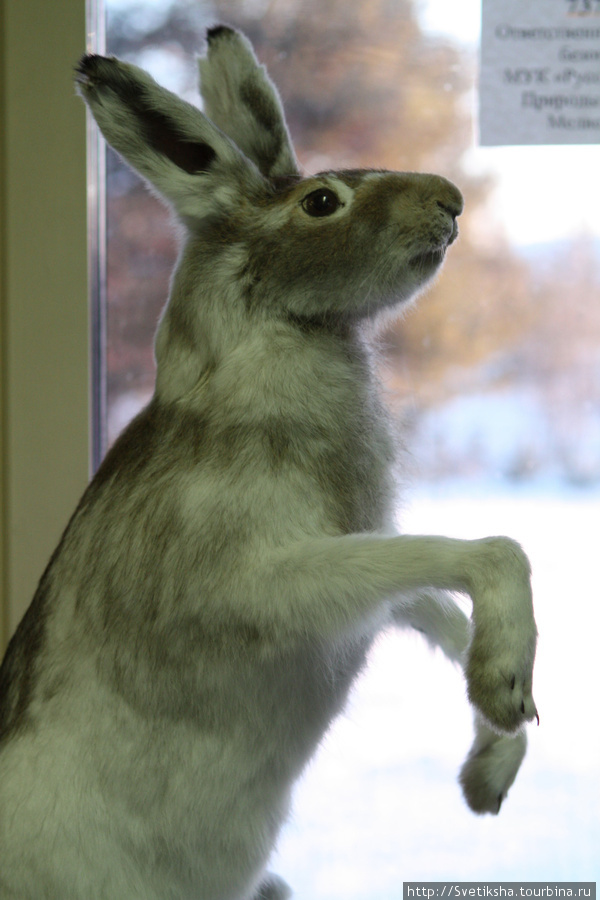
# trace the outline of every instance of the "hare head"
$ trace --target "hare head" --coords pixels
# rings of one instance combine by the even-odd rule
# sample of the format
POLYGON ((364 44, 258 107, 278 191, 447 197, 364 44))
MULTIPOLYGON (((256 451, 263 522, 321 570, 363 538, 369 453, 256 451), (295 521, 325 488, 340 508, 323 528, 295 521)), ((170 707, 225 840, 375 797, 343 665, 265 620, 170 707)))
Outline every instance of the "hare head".
POLYGON ((85 55, 78 67, 79 89, 108 142, 138 171, 173 209, 187 235, 157 338, 157 390, 176 398, 186 391, 257 323, 280 322, 338 331, 386 309, 406 302, 423 288, 441 266, 446 250, 457 236, 456 218, 462 211, 462 196, 454 185, 440 176, 368 170, 325 171, 307 178, 300 173, 277 92, 244 35, 222 25, 208 31, 208 55, 199 61, 204 113, 155 83, 146 72, 113 58, 85 55))

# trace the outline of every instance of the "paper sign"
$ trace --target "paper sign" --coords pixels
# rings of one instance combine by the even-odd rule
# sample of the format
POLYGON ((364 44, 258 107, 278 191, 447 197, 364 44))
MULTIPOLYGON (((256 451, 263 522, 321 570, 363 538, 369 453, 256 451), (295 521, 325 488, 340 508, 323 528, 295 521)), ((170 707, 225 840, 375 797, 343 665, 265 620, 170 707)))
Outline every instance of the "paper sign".
POLYGON ((568 144, 600 144, 600 0, 483 0, 482 19, 479 123, 481 145, 568 144))

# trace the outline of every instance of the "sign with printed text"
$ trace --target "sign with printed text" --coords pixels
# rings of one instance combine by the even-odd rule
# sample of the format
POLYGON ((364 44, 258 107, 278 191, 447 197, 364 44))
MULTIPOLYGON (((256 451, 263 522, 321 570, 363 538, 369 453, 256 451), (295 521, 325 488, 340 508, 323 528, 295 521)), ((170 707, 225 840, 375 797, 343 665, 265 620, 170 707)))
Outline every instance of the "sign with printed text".
POLYGON ((479 115, 480 143, 485 146, 541 144, 600 144, 600 0, 483 0, 482 19, 479 115))

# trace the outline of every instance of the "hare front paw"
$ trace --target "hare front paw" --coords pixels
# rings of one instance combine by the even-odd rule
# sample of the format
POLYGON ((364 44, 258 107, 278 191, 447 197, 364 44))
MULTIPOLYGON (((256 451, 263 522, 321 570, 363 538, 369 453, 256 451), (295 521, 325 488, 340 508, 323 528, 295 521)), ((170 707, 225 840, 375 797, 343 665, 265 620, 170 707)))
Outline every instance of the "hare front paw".
POLYGON ((465 799, 472 811, 479 814, 487 813, 498 814, 509 789, 513 783, 526 752, 527 741, 524 731, 513 736, 497 734, 480 724, 474 743, 461 770, 459 777, 465 799))
POLYGON ((478 640, 477 632, 475 632, 470 650, 466 671, 469 698, 475 707, 479 709, 489 723, 503 732, 514 732, 527 721, 539 718, 532 694, 532 677, 533 653, 519 654, 499 641, 495 642, 498 648, 494 651, 490 639, 478 640))
POLYGON ((479 584, 473 595, 474 611, 473 637, 468 650, 466 669, 469 699, 491 725, 503 732, 514 732, 527 721, 539 718, 532 695, 532 679, 537 633, 534 619, 527 559, 519 546, 506 538, 493 538, 480 542, 483 553, 478 562, 479 584))

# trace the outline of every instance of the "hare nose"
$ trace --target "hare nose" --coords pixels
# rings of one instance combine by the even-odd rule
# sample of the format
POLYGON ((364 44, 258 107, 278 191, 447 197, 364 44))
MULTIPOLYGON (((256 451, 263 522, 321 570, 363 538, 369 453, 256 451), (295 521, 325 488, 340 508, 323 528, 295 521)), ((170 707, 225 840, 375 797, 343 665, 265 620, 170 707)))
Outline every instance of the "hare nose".
POLYGON ((447 202, 443 202, 437 199, 436 203, 442 210, 450 215, 454 219, 459 215, 462 210, 458 208, 457 204, 451 204, 447 202))
POLYGON ((454 189, 452 193, 442 199, 437 199, 436 201, 437 205, 455 219, 462 213, 464 204, 462 196, 458 190, 454 189))
POLYGON ((458 188, 450 181, 442 176, 429 176, 429 185, 430 197, 435 200, 437 206, 450 215, 452 219, 456 219, 463 211, 464 202, 462 195, 458 188))

